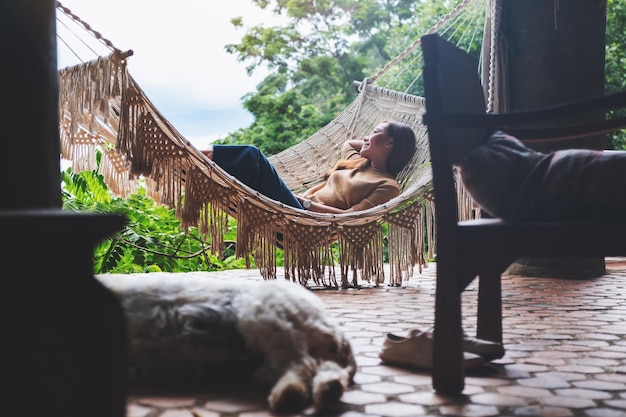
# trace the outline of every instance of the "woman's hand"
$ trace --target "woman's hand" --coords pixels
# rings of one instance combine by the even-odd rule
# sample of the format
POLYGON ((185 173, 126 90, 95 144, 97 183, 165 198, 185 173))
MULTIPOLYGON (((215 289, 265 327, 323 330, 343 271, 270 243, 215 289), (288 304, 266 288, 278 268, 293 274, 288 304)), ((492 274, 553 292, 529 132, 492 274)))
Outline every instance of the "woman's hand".
POLYGON ((357 139, 348 141, 349 145, 353 148, 359 153, 364 142, 363 140, 355 140, 357 139))
POLYGON ((308 199, 300 196, 296 196, 296 197, 302 206, 309 205, 303 202, 308 201, 310 204, 309 208, 305 210, 321 213, 338 214, 348 213, 355 211, 351 208, 345 210, 337 208, 320 203, 315 202, 308 199))

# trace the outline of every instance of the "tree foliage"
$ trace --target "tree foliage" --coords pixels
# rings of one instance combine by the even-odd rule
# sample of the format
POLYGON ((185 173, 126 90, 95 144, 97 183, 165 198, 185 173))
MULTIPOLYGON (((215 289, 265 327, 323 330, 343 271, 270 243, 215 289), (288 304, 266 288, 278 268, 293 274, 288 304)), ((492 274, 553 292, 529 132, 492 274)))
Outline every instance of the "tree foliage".
MULTIPOLYGON (((245 96, 241 104, 254 116, 254 121, 249 127, 241 128, 220 142, 254 144, 268 154, 274 154, 305 139, 331 121, 355 99, 357 91, 353 83, 375 74, 403 49, 419 36, 420 31, 451 9, 453 1, 417 0, 321 0, 317 1, 251 0, 259 7, 287 17, 285 25, 267 27, 262 24, 248 28, 240 43, 226 45, 227 52, 235 55, 239 61, 246 64, 247 71, 251 72, 263 66, 271 70, 271 74, 260 83, 256 91, 245 96)), ((244 28, 244 20, 240 16, 231 21, 235 27, 244 28)), ((415 74, 415 67, 406 74, 415 74)))
MULTIPOLYGON (((605 89, 607 93, 613 93, 626 90, 626 76, 624 72, 626 65, 626 0, 607 0, 607 21, 606 36, 605 59, 605 81, 606 79, 605 89)), ((626 149, 626 134, 623 132, 617 132, 610 135, 612 144, 614 149, 626 149)), ((626 114, 621 113, 619 114, 613 114, 612 117, 624 117, 626 114)))

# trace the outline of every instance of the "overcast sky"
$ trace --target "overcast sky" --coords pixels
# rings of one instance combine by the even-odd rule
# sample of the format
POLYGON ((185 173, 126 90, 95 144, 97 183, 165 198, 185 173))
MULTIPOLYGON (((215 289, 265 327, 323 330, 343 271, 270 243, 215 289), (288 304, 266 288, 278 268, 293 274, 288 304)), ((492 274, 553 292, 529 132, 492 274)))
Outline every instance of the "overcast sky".
MULTIPOLYGON (((159 110, 178 131, 196 146, 201 148, 212 140, 249 125, 253 120, 252 116, 242 108, 240 99, 244 94, 254 91, 256 86, 265 76, 267 72, 258 72, 251 77, 247 75, 244 63, 238 63, 235 57, 226 53, 223 47, 229 43, 239 43, 246 29, 235 30, 229 21, 234 17, 243 16, 245 25, 277 23, 279 18, 266 14, 251 5, 249 0, 230 0, 226 2, 217 2, 213 0, 60 0, 61 4, 66 7, 121 50, 133 50, 134 54, 129 60, 129 71, 159 110)), ((66 46, 58 40, 57 45, 60 68, 78 63, 66 46)), ((63 23, 57 22, 57 32, 71 44, 77 44, 76 39, 68 33, 63 23)), ((83 53, 83 62, 95 58, 83 53)), ((84 32, 77 31, 84 38, 84 32)))

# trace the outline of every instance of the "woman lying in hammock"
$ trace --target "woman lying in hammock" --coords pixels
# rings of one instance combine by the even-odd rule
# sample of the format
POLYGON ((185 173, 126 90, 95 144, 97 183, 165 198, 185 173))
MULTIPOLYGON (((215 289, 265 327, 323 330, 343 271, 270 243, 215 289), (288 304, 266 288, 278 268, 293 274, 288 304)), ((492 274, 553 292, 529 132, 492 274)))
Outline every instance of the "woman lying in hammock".
POLYGON ((327 174, 324 182, 308 190, 301 195, 295 195, 285 184, 263 153, 257 147, 245 145, 216 145, 201 152, 227 172, 245 184, 268 197, 294 207, 318 212, 339 214, 368 209, 384 203, 400 194, 400 188, 396 177, 410 161, 415 153, 416 139, 414 132, 409 126, 398 122, 384 121, 376 126, 369 135, 361 140, 349 140, 342 147, 342 158, 327 174))

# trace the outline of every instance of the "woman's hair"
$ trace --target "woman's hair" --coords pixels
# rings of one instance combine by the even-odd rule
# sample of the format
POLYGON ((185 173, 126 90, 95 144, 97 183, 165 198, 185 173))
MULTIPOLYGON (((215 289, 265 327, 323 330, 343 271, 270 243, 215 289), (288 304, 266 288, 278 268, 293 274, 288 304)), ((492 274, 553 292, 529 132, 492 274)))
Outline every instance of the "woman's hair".
MULTIPOLYGON (((410 126, 402 123, 390 121, 385 121, 382 123, 387 123, 386 134, 393 138, 393 147, 388 156, 386 170, 395 177, 403 170, 413 157, 416 150, 416 137, 414 132, 410 126)), ((371 163, 367 158, 357 158, 348 160, 339 160, 324 176, 324 180, 328 179, 331 173, 335 171, 344 169, 365 168, 371 163)))
POLYGON ((393 138, 393 146, 387 160, 387 171, 395 177, 406 167, 413 157, 416 151, 416 137, 414 132, 411 127, 403 123, 390 121, 386 121, 387 125, 386 129, 386 133, 393 138))

